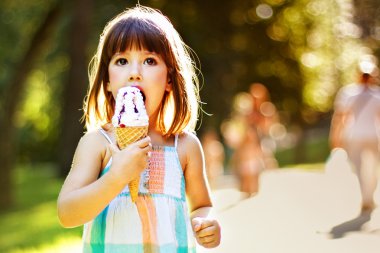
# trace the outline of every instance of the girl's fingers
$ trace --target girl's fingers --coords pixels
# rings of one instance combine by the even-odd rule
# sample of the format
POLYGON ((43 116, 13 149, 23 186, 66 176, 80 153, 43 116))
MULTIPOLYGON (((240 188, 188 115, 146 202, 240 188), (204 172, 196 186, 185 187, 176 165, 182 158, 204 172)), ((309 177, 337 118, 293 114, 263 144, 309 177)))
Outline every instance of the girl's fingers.
POLYGON ((213 226, 208 226, 210 227, 203 228, 199 231, 197 232, 197 236, 200 238, 211 236, 215 234, 216 228, 213 226))
POLYGON ((214 240, 214 241, 206 243, 202 243, 202 246, 206 248, 213 248, 219 245, 220 243, 214 240))
POLYGON ((211 248, 219 245, 220 244, 220 240, 219 237, 215 236, 215 234, 212 234, 212 235, 201 237, 197 237, 197 239, 198 243, 202 245, 203 247, 207 248, 211 248))
POLYGON ((210 220, 200 217, 194 217, 192 221, 192 225, 195 232, 199 231, 206 228, 210 227, 214 225, 214 220, 210 220))
POLYGON ((147 136, 142 139, 134 143, 134 144, 140 148, 144 148, 148 146, 151 146, 151 140, 149 136, 147 136))
POLYGON ((199 239, 202 244, 203 245, 210 244, 214 242, 215 240, 216 239, 212 236, 208 236, 200 238, 199 239))
POLYGON ((207 248, 215 247, 215 246, 219 245, 220 241, 220 235, 219 237, 220 229, 218 225, 215 221, 215 220, 210 219, 206 219, 199 217, 195 217, 192 221, 193 228, 198 242, 203 246, 207 248))

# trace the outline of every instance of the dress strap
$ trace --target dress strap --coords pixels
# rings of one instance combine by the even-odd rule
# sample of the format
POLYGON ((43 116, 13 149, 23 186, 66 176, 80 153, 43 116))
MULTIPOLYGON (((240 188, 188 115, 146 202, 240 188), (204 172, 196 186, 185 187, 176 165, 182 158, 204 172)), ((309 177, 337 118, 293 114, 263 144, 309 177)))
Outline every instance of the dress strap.
POLYGON ((112 140, 110 138, 106 132, 101 128, 99 129, 100 131, 109 142, 111 144, 113 144, 112 140))
POLYGON ((174 143, 174 147, 177 148, 178 140, 178 134, 176 134, 175 137, 174 143))

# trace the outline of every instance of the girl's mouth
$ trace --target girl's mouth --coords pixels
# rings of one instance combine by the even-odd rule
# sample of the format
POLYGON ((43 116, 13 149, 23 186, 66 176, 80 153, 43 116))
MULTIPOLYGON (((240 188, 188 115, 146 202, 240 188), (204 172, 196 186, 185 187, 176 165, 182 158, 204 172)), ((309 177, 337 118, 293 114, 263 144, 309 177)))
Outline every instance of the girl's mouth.
POLYGON ((142 94, 143 99, 144 103, 146 101, 146 97, 141 87, 139 86, 132 86, 138 88, 139 89, 141 94, 142 94))

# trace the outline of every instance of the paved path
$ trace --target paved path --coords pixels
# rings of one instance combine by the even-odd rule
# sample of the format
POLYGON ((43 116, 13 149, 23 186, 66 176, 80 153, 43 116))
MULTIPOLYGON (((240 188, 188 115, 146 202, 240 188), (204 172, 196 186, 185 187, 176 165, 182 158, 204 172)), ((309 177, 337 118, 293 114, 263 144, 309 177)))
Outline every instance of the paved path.
MULTIPOLYGON (((360 198, 358 184, 355 176, 346 168, 339 168, 308 172, 302 170, 288 169, 275 170, 264 172, 261 178, 261 186, 259 194, 254 197, 246 199, 241 199, 241 194, 234 188, 235 184, 232 176, 222 176, 217 183, 217 187, 213 192, 216 214, 222 226, 222 243, 218 248, 209 250, 199 249, 201 253, 211 252, 224 253, 341 253, 380 253, 380 207, 371 213, 360 214, 360 198)), ((380 200, 377 190, 376 197, 380 200)))

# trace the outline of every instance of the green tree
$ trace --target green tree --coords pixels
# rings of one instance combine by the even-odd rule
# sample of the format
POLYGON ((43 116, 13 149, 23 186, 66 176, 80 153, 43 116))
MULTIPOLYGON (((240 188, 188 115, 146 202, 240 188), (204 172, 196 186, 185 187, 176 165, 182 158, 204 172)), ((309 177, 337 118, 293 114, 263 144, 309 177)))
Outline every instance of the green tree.
POLYGON ((88 60, 86 48, 87 48, 92 14, 93 0, 81 0, 79 1, 70 1, 70 13, 72 13, 70 28, 70 32, 68 37, 69 43, 69 47, 68 51, 70 63, 67 80, 63 86, 62 96, 63 100, 62 105, 62 117, 59 131, 61 136, 59 146, 59 173, 62 177, 66 176, 70 168, 72 158, 77 144, 84 131, 84 127, 80 120, 84 112, 81 109, 83 105, 83 99, 88 86, 87 66, 88 60))
MULTIPOLYGON (((47 43, 47 42, 59 16, 59 5, 52 5, 48 11, 46 16, 31 37, 29 45, 24 45, 25 51, 14 66, 14 70, 7 80, 2 83, 0 87, 1 91, 0 98, 1 103, 0 112, 0 127, 3 131, 0 131, 0 158, 2 161, 2 176, 0 180, 0 190, 2 193, 0 197, 0 208, 4 208, 9 207, 12 202, 12 198, 11 171, 14 166, 14 138, 15 134, 14 117, 18 104, 22 97, 22 94, 25 88, 25 81, 32 68, 33 64, 43 51, 44 47, 47 43)), ((20 29, 22 27, 16 27, 20 29)))

